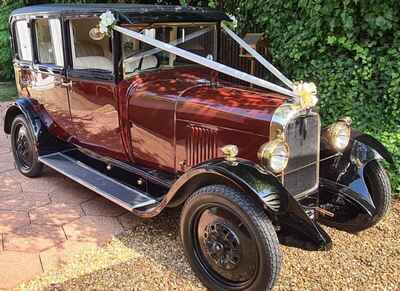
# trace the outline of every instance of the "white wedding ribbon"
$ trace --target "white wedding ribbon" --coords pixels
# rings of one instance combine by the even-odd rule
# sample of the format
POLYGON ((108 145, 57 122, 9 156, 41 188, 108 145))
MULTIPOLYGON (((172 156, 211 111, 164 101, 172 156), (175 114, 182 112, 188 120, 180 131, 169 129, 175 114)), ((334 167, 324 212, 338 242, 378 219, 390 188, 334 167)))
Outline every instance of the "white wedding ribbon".
POLYGON ((230 76, 269 90, 289 96, 297 98, 298 96, 291 91, 282 87, 262 79, 258 78, 246 73, 214 61, 208 59, 185 50, 174 46, 171 44, 160 41, 131 30, 116 25, 112 28, 119 32, 160 49, 176 55, 189 60, 193 62, 230 76))
POLYGON ((223 22, 221 26, 229 36, 233 39, 260 63, 268 70, 274 75, 291 89, 293 89, 294 85, 292 81, 290 80, 285 76, 276 68, 262 56, 242 39, 232 31, 225 25, 224 26, 223 22))

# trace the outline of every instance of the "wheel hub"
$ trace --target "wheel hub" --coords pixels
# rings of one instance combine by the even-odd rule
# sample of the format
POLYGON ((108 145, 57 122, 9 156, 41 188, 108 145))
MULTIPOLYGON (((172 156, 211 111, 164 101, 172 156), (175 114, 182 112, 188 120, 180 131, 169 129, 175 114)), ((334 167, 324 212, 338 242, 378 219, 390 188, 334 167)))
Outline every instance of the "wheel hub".
POLYGON ((28 168, 31 167, 32 163, 32 151, 30 143, 27 134, 25 126, 21 126, 18 132, 18 134, 16 140, 16 151, 17 157, 19 161, 24 168, 28 168))
POLYGON ((240 246, 240 242, 238 237, 235 233, 229 226, 219 223, 213 223, 206 226, 204 233, 204 244, 206 247, 206 253, 215 264, 220 267, 226 270, 231 270, 235 268, 240 262, 241 257, 240 246))

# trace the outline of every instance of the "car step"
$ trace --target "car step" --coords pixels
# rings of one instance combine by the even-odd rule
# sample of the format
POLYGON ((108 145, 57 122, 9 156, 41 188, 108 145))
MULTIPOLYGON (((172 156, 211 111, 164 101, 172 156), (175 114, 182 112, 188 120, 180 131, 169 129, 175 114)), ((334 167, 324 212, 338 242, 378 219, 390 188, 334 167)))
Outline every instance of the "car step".
POLYGON ((73 158, 68 156, 61 152, 57 152, 39 157, 39 161, 48 166, 86 187, 130 211, 143 207, 158 203, 157 201, 150 197, 144 192, 121 183, 92 168, 89 166, 73 158))

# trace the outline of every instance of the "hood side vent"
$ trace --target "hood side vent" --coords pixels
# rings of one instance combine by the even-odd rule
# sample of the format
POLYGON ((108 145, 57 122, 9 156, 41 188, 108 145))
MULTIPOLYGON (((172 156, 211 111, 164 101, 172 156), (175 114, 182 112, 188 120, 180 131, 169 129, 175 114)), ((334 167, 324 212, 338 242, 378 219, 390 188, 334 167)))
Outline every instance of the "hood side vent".
POLYGON ((203 127, 195 125, 189 125, 189 133, 186 139, 186 156, 187 166, 191 167, 203 162, 217 157, 217 130, 215 129, 203 127))

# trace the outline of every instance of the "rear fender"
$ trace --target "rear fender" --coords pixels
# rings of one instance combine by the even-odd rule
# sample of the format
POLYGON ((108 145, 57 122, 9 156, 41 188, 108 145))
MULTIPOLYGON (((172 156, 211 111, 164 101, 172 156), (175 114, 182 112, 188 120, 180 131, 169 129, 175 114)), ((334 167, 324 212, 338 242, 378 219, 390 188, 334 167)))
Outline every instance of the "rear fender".
POLYGON ((230 162, 222 159, 218 159, 198 165, 182 175, 172 187, 170 191, 167 195, 184 197, 182 193, 190 194, 197 188, 220 181, 236 187, 253 198, 255 202, 262 206, 266 211, 271 219, 277 224, 282 226, 286 226, 300 235, 302 239, 313 244, 313 247, 319 249, 326 249, 330 247, 331 241, 328 235, 312 220, 308 216, 302 207, 282 185, 278 178, 272 174, 265 171, 255 164, 246 160, 238 160, 234 162, 230 162), (198 182, 201 176, 208 178, 203 180, 203 184, 198 182), (189 192, 187 187, 192 187, 189 192))
POLYGON ((33 131, 36 142, 38 142, 41 133, 44 128, 43 124, 40 119, 39 115, 34 108, 34 106, 30 100, 25 98, 20 98, 15 101, 15 103, 8 108, 5 115, 4 122, 4 131, 7 135, 11 133, 11 129, 12 123, 15 117, 20 114, 23 114, 31 126, 33 131))
POLYGON ((30 125, 33 133, 36 145, 38 149, 39 155, 42 155, 68 148, 70 146, 49 133, 47 124, 53 124, 49 117, 47 123, 43 121, 43 115, 42 117, 40 106, 30 99, 26 98, 20 98, 15 101, 15 103, 8 108, 5 115, 4 122, 4 132, 7 134, 11 134, 11 129, 12 123, 15 117, 20 114, 23 114, 27 121, 30 125))

